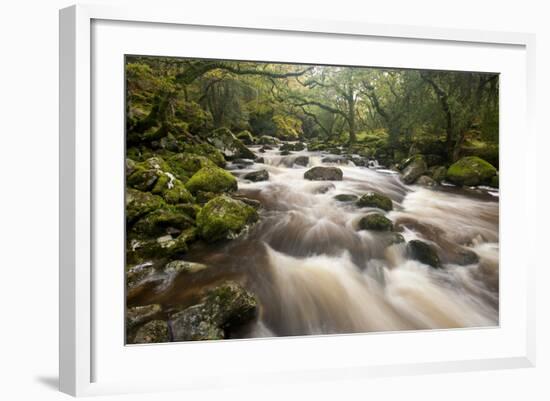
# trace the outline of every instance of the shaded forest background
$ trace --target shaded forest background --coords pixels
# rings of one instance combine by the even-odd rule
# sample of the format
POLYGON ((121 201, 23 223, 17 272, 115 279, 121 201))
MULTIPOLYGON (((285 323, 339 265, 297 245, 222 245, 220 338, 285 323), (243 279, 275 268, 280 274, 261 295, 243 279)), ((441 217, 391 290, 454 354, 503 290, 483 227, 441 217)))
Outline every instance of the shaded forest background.
POLYGON ((143 159, 149 149, 162 148, 175 140, 199 142, 215 129, 222 127, 228 128, 247 144, 263 142, 259 139, 266 136, 288 141, 305 141, 309 150, 326 150, 335 153, 354 153, 364 157, 374 158, 387 167, 417 153, 436 159, 433 164, 450 164, 463 156, 478 155, 498 168, 498 74, 482 73, 301 65, 129 56, 126 63, 127 101, 127 145, 134 158, 143 159))

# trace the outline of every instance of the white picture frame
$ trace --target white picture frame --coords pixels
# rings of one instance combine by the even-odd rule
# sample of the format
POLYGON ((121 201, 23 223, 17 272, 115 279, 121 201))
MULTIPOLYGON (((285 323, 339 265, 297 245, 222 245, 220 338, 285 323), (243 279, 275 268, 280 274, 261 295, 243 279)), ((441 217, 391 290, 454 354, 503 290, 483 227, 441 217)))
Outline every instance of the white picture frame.
MULTIPOLYGON (((510 228, 533 227, 537 210, 527 204, 528 191, 507 191, 508 183, 521 183, 526 188, 536 188, 535 177, 526 173, 534 168, 535 134, 532 127, 534 107, 534 35, 522 33, 492 32, 391 25, 377 25, 360 22, 253 18, 239 20, 186 14, 184 10, 169 10, 152 7, 115 8, 102 5, 79 5, 60 10, 60 390, 74 396, 179 389, 197 389, 253 383, 288 383, 301 380, 323 380, 343 378, 361 379, 366 377, 535 366, 534 275, 536 260, 528 242, 515 237, 510 228), (120 358, 110 354, 101 334, 121 323, 105 318, 100 305, 96 305, 98 288, 110 300, 122 286, 104 287, 105 275, 93 272, 97 263, 112 254, 99 254, 94 243, 99 230, 106 226, 96 219, 108 218, 98 201, 97 193, 111 194, 96 177, 104 173, 98 172, 97 157, 114 151, 107 142, 95 140, 93 127, 101 127, 102 110, 93 100, 95 84, 102 81, 100 60, 109 60, 109 52, 101 53, 104 47, 122 53, 126 39, 121 32, 130 30, 137 35, 144 28, 157 27, 148 36, 154 45, 155 38, 191 27, 195 35, 204 35, 205 53, 213 40, 206 37, 213 32, 222 35, 237 34, 246 39, 262 33, 267 41, 274 35, 314 40, 369 41, 383 40, 388 46, 399 41, 437 47, 454 46, 457 53, 476 49, 481 59, 488 48, 495 49, 492 63, 498 62, 497 53, 502 52, 502 60, 508 60, 510 91, 503 87, 501 103, 503 113, 516 107, 518 112, 509 126, 522 131, 525 148, 519 151, 505 124, 501 133, 504 138, 501 156, 501 233, 510 233, 503 245, 515 241, 516 249, 501 250, 501 259, 513 264, 515 255, 522 252, 527 255, 516 271, 506 270, 501 284, 502 298, 516 300, 516 306, 503 309, 506 314, 499 328, 361 335, 309 337, 298 339, 273 339, 148 346, 127 348, 118 336, 115 343, 122 347, 120 358), (273 365, 250 368, 229 366, 210 373, 200 367, 185 370, 185 377, 171 376, 132 379, 116 372, 125 366, 129 368, 143 357, 144 365, 172 354, 183 354, 191 361, 199 355, 236 357, 244 352, 274 359, 273 365), (364 360, 341 354, 346 347, 377 348, 400 343, 407 349, 434 343, 434 355, 445 341, 452 341, 455 353, 427 356, 423 359, 413 352, 393 358, 373 353, 364 360), (298 360, 291 363, 274 358, 287 352, 296 355, 298 360), (465 351, 464 344, 474 344, 476 340, 491 346, 465 351), (512 155, 507 150, 515 150, 517 169, 506 169, 512 155), (323 359, 314 358, 321 349, 325 351, 323 359), (240 373, 240 379, 231 374, 232 368, 240 373)), ((266 49, 257 59, 274 58, 292 62, 283 53, 269 57, 266 49)), ((452 68, 452 60, 441 61, 443 67, 452 68)), ((110 166, 117 166, 116 154, 110 166)), ((396 58, 386 63, 400 64, 396 58)), ((123 85, 117 89, 122 99, 123 85)), ((117 304, 124 301, 122 291, 117 304)), ((466 69, 466 63, 455 68, 466 69)), ((110 215, 115 222, 119 215, 110 215)))

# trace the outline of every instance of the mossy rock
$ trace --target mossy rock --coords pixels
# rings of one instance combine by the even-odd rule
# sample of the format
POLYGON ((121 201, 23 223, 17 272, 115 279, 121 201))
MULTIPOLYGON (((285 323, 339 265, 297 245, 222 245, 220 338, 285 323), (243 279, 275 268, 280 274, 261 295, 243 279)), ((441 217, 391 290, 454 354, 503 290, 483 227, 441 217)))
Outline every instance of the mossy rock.
POLYGON ((213 193, 230 192, 237 190, 237 181, 235 177, 225 170, 218 167, 209 166, 211 167, 203 167, 192 176, 186 183, 186 187, 191 193, 196 194, 199 192, 209 192, 213 193))
POLYGON ((358 226, 359 230, 384 231, 393 231, 393 225, 392 221, 380 214, 376 213, 372 213, 362 217, 359 221, 358 226))
POLYGON ((407 253, 410 258, 417 261, 435 268, 439 268, 442 266, 438 255, 435 249, 430 245, 422 241, 418 240, 412 240, 407 243, 407 253))
POLYGON ((207 140, 214 146, 222 152, 226 159, 244 158, 251 159, 255 159, 255 154, 249 149, 227 128, 222 127, 215 130, 208 136, 207 140))
POLYGON ((233 199, 225 195, 222 195, 215 198, 206 203, 197 216, 197 225, 199 234, 206 242, 214 242, 219 240, 235 238, 249 225, 257 221, 259 217, 255 208, 248 205, 241 201, 233 199))
POLYGON ((446 177, 449 181, 457 185, 473 186, 490 183, 492 178, 497 174, 497 170, 488 162, 476 156, 470 156, 460 159, 449 167, 446 177))
POLYGON ((438 183, 440 183, 446 178, 447 170, 445 166, 433 166, 428 169, 428 173, 427 173, 432 179, 438 183))
POLYGON ((188 153, 206 157, 208 159, 212 162, 219 167, 225 167, 226 161, 223 154, 214 146, 208 143, 202 143, 198 144, 184 144, 184 153, 188 153))
POLYGON ((161 305, 157 304, 149 304, 151 305, 139 306, 134 307, 126 309, 126 330, 131 331, 140 326, 156 318, 161 314, 162 310, 161 305))
POLYGON ((415 184, 420 186, 429 187, 433 187, 437 186, 437 182, 433 179, 430 177, 426 175, 422 175, 416 180, 415 184))
POLYGON ((160 208, 164 205, 163 199, 160 197, 147 192, 143 192, 132 188, 126 188, 126 219, 128 223, 132 223, 141 217, 160 208))
POLYGON ((203 167, 214 167, 217 165, 205 156, 185 152, 181 152, 174 155, 167 159, 167 162, 176 177, 184 183, 195 173, 203 167))
POLYGON ((237 283, 229 281, 213 289, 207 291, 201 300, 201 302, 171 316, 171 324, 174 341, 217 340, 225 338, 234 330, 256 319, 258 306, 255 297, 249 292, 237 283))
POLYGON ((189 243, 193 242, 197 237, 197 230, 194 226, 181 230, 181 234, 165 234, 152 239, 140 237, 129 240, 126 252, 126 259, 127 263, 141 263, 152 260, 158 260, 177 257, 187 252, 189 243))
POLYGON ((244 179, 249 180, 253 182, 265 181, 269 180, 269 174, 267 170, 263 169, 261 170, 255 171, 248 173, 244 175, 244 179))
POLYGON ((281 146, 279 150, 282 151, 301 151, 305 149, 305 145, 304 144, 300 142, 295 142, 297 143, 285 143, 281 146))
POLYGON ((163 159, 157 156, 153 156, 142 162, 134 164, 131 174, 127 177, 127 185, 141 191, 152 191, 157 185, 157 181, 161 180, 162 182, 158 186, 169 181, 170 167, 163 159))
POLYGON ((181 231, 194 225, 194 219, 188 215, 181 209, 176 206, 167 205, 159 209, 155 210, 143 217, 135 223, 132 229, 132 232, 143 236, 152 237, 166 234, 170 234, 173 232, 181 231))
POLYGON ((254 143, 254 138, 250 132, 251 131, 245 130, 243 130, 236 135, 236 138, 240 140, 243 144, 248 145, 253 145, 254 143))
POLYGON ((326 180, 335 181, 341 181, 343 178, 343 173, 341 169, 336 167, 329 167, 317 166, 310 169, 304 173, 304 178, 308 180, 321 181, 328 181, 326 180))
POLYGON ((357 201, 356 205, 359 207, 371 207, 380 209, 386 211, 391 211, 393 208, 392 200, 388 197, 379 193, 371 191, 365 194, 357 201))
POLYGON ((143 326, 138 329, 133 342, 135 344, 158 343, 162 343, 169 342, 170 339, 169 334, 169 330, 167 322, 162 320, 154 320, 147 323, 143 326))
POLYGON ((334 196, 334 199, 340 202, 353 202, 357 200, 358 198, 358 196, 357 195, 349 194, 339 194, 334 196))

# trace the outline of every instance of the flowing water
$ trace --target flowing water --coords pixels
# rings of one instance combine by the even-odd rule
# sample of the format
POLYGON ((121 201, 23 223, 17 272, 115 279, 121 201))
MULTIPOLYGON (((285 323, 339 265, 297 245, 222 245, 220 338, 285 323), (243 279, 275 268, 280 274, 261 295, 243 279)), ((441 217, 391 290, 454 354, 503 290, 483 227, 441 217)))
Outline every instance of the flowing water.
POLYGON ((325 154, 304 151, 281 157, 277 149, 259 153, 257 146, 254 151, 266 161, 262 164, 229 167, 239 180, 239 194, 261 201, 260 221, 237 239, 222 244, 195 246, 187 256, 187 260, 206 263, 211 267, 189 277, 177 277, 162 294, 150 294, 144 302, 159 302, 169 306, 196 303, 196 293, 205 286, 228 278, 238 280, 257 296, 260 306, 258 321, 231 335, 236 338, 446 328, 492 326, 498 324, 498 305, 499 297, 498 190, 491 188, 461 189, 448 185, 432 189, 402 184, 397 174, 372 163, 370 168, 355 166, 351 163, 322 163, 325 154), (359 196, 372 189, 388 196, 393 200, 393 210, 386 215, 406 240, 420 239, 436 247, 444 268, 435 269, 406 257, 406 244, 391 244, 391 234, 356 230, 357 221, 370 209, 359 209, 351 203, 338 202, 333 197, 338 194, 354 194, 359 196), (324 182, 304 180, 303 173, 315 165, 337 166, 343 170, 343 181, 324 182), (266 168, 270 177, 268 181, 253 183, 241 178, 245 173, 266 168), (466 248, 479 255, 479 263, 460 265, 460 255, 466 248), (297 156, 309 156, 307 168, 294 163, 297 156))

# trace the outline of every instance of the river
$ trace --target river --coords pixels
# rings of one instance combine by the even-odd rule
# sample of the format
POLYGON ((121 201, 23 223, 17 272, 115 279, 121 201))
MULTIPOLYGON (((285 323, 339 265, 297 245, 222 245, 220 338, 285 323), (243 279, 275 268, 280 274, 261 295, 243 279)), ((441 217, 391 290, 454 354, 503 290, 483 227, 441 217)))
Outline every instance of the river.
POLYGON ((433 189, 403 184, 395 172, 380 168, 357 167, 352 163, 322 162, 326 154, 304 151, 282 157, 276 148, 260 153, 257 145, 252 150, 265 161, 244 166, 231 164, 227 167, 238 177, 239 194, 261 202, 260 221, 237 239, 216 245, 196 245, 185 259, 206 264, 210 267, 189 277, 177 277, 162 293, 148 294, 142 303, 159 302, 166 306, 191 304, 196 293, 205 286, 229 278, 239 281, 257 296, 260 307, 258 320, 230 336, 238 338, 470 327, 498 326, 499 306, 499 216, 498 189, 490 188, 459 189, 450 185, 443 185, 433 189), (388 246, 390 234, 356 230, 357 222, 369 209, 358 209, 352 202, 339 202, 333 198, 338 194, 353 194, 359 196, 368 191, 376 191, 391 197, 394 209, 386 214, 407 242, 416 238, 429 243, 436 248, 443 264, 442 268, 436 269, 408 258, 405 243, 388 246), (318 165, 339 167, 343 172, 343 180, 327 182, 304 180, 304 171, 318 165), (265 168, 269 173, 269 181, 250 182, 242 178, 245 173, 265 168), (466 248, 479 255, 479 261, 464 266, 457 256, 466 248), (307 166, 294 164, 297 156, 308 156, 307 166))

